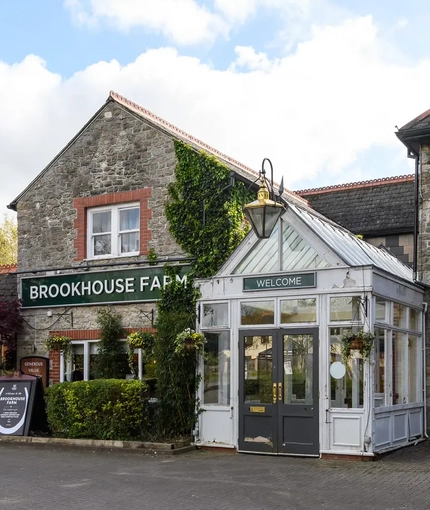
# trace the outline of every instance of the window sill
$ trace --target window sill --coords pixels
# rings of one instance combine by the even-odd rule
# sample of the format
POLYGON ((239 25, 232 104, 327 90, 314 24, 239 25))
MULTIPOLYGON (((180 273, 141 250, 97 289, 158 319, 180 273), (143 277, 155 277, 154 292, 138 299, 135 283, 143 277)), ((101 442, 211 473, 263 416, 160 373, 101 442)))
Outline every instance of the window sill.
POLYGON ((84 262, 88 262, 99 261, 107 260, 111 261, 111 260, 128 258, 133 257, 137 257, 141 255, 140 252, 130 252, 130 253, 118 255, 109 255, 96 257, 88 258, 84 259, 84 262))

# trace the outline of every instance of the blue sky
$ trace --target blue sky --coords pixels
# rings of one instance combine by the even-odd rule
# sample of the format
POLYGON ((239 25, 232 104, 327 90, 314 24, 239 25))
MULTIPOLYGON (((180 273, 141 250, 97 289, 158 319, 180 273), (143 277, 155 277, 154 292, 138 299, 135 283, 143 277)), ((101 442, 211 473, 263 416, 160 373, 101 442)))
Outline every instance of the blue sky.
POLYGON ((278 181, 283 175, 287 187, 295 190, 411 173, 413 167, 406 157, 406 150, 396 138, 393 131, 430 107, 427 89, 430 78, 430 4, 425 0, 343 0, 15 0, 0 0, 0 111, 3 121, 0 127, 0 213, 44 167, 103 103, 112 89, 229 155, 258 170, 264 156, 271 158, 278 181))

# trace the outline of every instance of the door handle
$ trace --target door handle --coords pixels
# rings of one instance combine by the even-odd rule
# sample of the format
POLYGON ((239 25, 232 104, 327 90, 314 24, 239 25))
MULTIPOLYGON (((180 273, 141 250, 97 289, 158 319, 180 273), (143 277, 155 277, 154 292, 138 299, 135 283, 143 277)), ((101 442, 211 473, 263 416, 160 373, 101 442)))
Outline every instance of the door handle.
POLYGON ((276 383, 273 383, 272 392, 272 398, 274 405, 277 402, 276 389, 277 386, 276 383))
POLYGON ((282 384, 280 381, 278 384, 278 400, 282 400, 283 397, 282 392, 282 384))

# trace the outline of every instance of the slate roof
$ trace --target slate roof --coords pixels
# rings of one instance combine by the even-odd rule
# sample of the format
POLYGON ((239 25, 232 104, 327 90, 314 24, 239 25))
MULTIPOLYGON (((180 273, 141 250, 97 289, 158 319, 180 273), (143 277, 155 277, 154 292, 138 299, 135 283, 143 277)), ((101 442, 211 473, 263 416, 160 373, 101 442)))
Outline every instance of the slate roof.
POLYGON ((323 215, 354 233, 368 237, 413 232, 414 222, 414 175, 404 175, 406 176, 393 177, 327 187, 297 191, 295 192, 307 200, 310 206, 323 215))
POLYGON ((427 110, 403 126, 396 132, 396 136, 403 142, 410 152, 407 154, 411 157, 415 157, 419 155, 420 147, 420 141, 430 141, 430 110, 427 110))

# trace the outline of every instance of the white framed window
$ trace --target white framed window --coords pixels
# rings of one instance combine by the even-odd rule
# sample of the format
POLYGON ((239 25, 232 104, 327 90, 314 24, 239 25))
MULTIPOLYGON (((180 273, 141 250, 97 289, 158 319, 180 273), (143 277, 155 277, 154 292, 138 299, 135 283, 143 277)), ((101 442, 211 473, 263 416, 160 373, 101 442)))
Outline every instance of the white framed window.
MULTIPOLYGON (((66 361, 63 356, 61 357, 60 374, 60 382, 66 381, 71 382, 83 380, 86 381, 96 379, 96 368, 99 346, 99 340, 72 340, 72 350, 70 358, 66 361)), ((128 363, 125 339, 119 339, 124 349, 124 354, 122 357, 122 378, 129 379, 134 378, 128 363)), ((135 349, 135 358, 138 369, 138 376, 141 380, 143 376, 142 354, 140 349, 135 349)))
POLYGON ((87 223, 88 227, 87 236, 87 254, 88 258, 101 258, 140 255, 140 211, 139 202, 87 209, 87 223))

